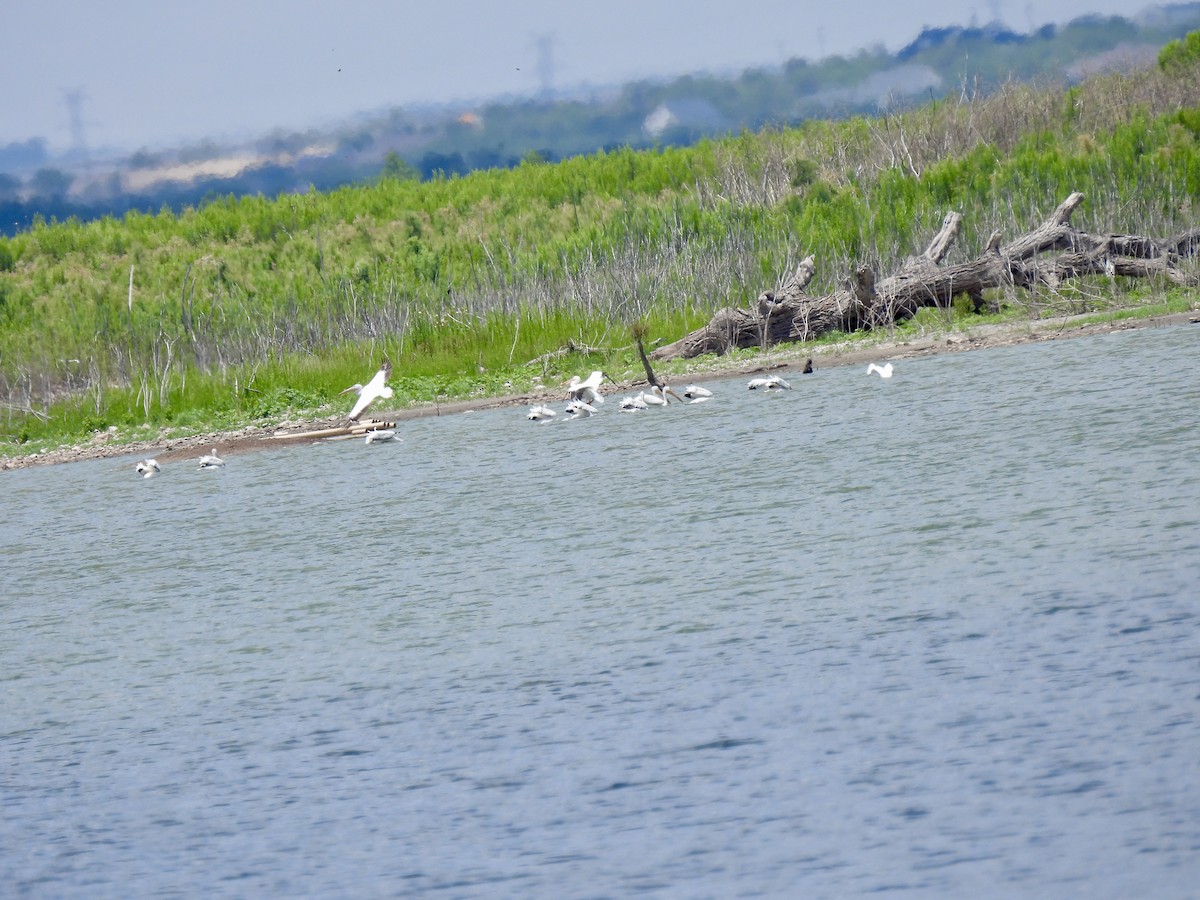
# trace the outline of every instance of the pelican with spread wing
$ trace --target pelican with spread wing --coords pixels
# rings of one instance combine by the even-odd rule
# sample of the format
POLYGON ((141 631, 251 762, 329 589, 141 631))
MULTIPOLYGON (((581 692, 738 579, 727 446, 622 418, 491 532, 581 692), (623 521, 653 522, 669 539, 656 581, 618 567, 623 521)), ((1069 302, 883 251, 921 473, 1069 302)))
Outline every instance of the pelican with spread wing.
POLYGON ((348 417, 350 421, 356 422, 365 410, 378 399, 391 399, 394 395, 393 390, 387 386, 386 382, 390 375, 392 367, 390 360, 385 355, 381 367, 365 386, 354 385, 341 393, 355 392, 359 395, 348 417))

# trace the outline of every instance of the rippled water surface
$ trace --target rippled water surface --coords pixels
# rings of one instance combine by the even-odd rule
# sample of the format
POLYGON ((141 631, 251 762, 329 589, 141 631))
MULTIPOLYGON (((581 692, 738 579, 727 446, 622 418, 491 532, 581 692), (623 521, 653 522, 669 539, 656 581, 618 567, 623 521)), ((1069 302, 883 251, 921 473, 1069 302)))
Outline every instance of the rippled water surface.
POLYGON ((535 425, 513 408, 402 424, 403 444, 332 443, 229 457, 225 471, 200 472, 181 462, 144 481, 125 458, 4 473, 0 538, 0 883, 14 896, 348 896, 727 897, 731 896, 1188 897, 1200 886, 1200 476, 1200 327, 1185 326, 902 361, 889 382, 852 368, 820 369, 778 396, 747 392, 744 379, 713 383, 713 402, 628 415, 610 403, 593 419, 535 425))

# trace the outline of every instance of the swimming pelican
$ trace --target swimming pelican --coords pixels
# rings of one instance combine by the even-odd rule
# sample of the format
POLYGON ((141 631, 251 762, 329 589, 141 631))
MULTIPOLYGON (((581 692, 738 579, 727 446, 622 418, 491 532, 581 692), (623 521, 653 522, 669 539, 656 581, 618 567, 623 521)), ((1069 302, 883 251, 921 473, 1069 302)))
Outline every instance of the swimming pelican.
POLYGON ((567 385, 567 391, 568 399, 572 401, 581 401, 588 404, 603 404, 604 398, 599 392, 599 387, 604 378, 616 383, 602 371, 592 371, 586 380, 581 380, 578 375, 572 376, 567 385))
POLYGON ((651 394, 661 399, 664 406, 669 404, 668 397, 672 397, 681 403, 688 402, 670 386, 662 383, 651 387, 651 394))
POLYGON ((867 374, 877 373, 882 378, 892 378, 894 370, 892 362, 887 362, 883 367, 879 366, 874 363, 870 363, 867 369, 867 374))
POLYGON ((790 390, 792 389, 790 384, 778 375, 770 375, 752 379, 748 384, 748 390, 763 390, 767 391, 790 390))
POLYGON ((707 389, 690 383, 683 391, 683 397, 690 402, 694 403, 707 401, 713 397, 713 393, 707 389))
POLYGON ((634 411, 647 409, 649 405, 644 398, 644 391, 643 394, 623 398, 620 402, 620 409, 623 411, 634 411))
POLYGON ((669 405, 669 401, 665 393, 660 389, 656 387, 648 391, 641 392, 638 396, 647 406, 662 407, 669 405))
POLYGON ((368 431, 365 436, 365 444, 370 445, 377 442, 391 442, 400 440, 396 435, 396 431, 391 429, 378 429, 368 431))
POLYGON ((533 421, 546 421, 553 418, 557 415, 556 411, 544 405, 534 405, 527 414, 526 418, 533 421))
POLYGON ((643 392, 642 397, 648 404, 665 406, 669 404, 668 395, 682 402, 687 402, 668 385, 656 376, 645 353, 640 330, 635 329, 634 336, 640 358, 647 375, 647 379, 651 386, 650 395, 643 392))
POLYGON ((225 461, 217 455, 217 447, 214 446, 211 454, 202 455, 199 459, 199 469, 213 469, 220 468, 225 466, 225 461))
POLYGON ((597 411, 595 407, 581 400, 573 400, 567 404, 566 411, 571 419, 593 416, 597 411))
MULTIPOLYGON (((385 385, 392 367, 389 359, 385 355, 381 367, 371 381, 357 390, 358 398, 348 417, 350 421, 357 421, 361 415, 371 403, 380 398, 389 399, 394 396, 393 390, 385 385)), ((342 393, 354 391, 354 386, 343 391, 342 393)))
POLYGON ((156 459, 145 459, 137 463, 134 470, 145 478, 150 478, 157 474, 161 471, 160 466, 156 459))

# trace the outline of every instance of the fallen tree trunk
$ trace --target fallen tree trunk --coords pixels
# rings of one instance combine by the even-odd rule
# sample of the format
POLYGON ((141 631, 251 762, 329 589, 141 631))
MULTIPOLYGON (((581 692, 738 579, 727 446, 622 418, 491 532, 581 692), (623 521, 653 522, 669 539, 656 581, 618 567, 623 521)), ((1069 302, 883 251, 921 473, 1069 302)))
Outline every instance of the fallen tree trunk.
POLYGON ((1141 235, 1091 235, 1071 227, 1069 218, 1085 197, 1077 191, 1066 198, 1044 222, 1004 247, 999 232, 993 233, 979 257, 962 264, 946 266, 941 263, 961 231, 962 215, 950 212, 924 253, 907 259, 897 273, 877 281, 872 269, 862 265, 834 293, 812 298, 805 291, 815 272, 815 259, 809 255, 778 290, 762 292, 754 308, 722 308, 704 327, 652 352, 651 359, 689 358, 706 353, 723 353, 735 348, 810 340, 833 331, 868 330, 900 323, 914 316, 921 307, 948 307, 957 295, 968 295, 977 312, 985 306, 984 290, 1014 286, 1030 290, 1039 284, 1055 289, 1070 279, 1091 275, 1138 277, 1164 277, 1177 284, 1194 285, 1198 281, 1175 267, 1180 256, 1195 254, 1200 247, 1200 228, 1161 242, 1141 235))

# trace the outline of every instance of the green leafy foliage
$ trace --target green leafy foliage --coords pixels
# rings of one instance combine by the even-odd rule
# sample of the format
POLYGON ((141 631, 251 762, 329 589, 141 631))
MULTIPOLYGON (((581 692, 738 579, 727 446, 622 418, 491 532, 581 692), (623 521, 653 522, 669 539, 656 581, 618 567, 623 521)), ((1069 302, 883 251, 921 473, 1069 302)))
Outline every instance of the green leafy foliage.
MULTIPOLYGON (((861 262, 887 272, 921 248, 950 209, 963 213, 966 229, 955 252, 974 255, 994 228, 1012 236, 1036 223, 1072 190, 1086 193, 1088 218, 1106 229, 1169 234, 1193 225, 1200 188, 1200 97, 1196 79, 1154 70, 1129 76, 1105 76, 1061 92, 1013 86, 988 97, 932 104, 907 113, 757 131, 682 148, 616 149, 554 163, 530 156, 514 169, 489 169, 422 182, 400 170, 367 184, 277 197, 217 197, 179 213, 137 213, 89 222, 42 222, 0 243, 0 438, 11 443, 82 434, 93 428, 192 427, 341 409, 338 390, 369 377, 383 352, 392 357, 398 404, 528 387, 534 375, 549 380, 594 363, 638 373, 629 326, 645 328, 646 341, 672 340, 707 321, 719 307, 751 303, 811 252, 819 262, 813 293, 832 289, 861 262), (556 352, 571 347, 593 349, 602 359, 556 352)), ((962 318, 967 309, 938 312, 962 318)))
POLYGON ((1170 41, 1163 47, 1158 56, 1158 65, 1164 71, 1179 74, 1200 68, 1200 30, 1190 32, 1182 38, 1170 41))

